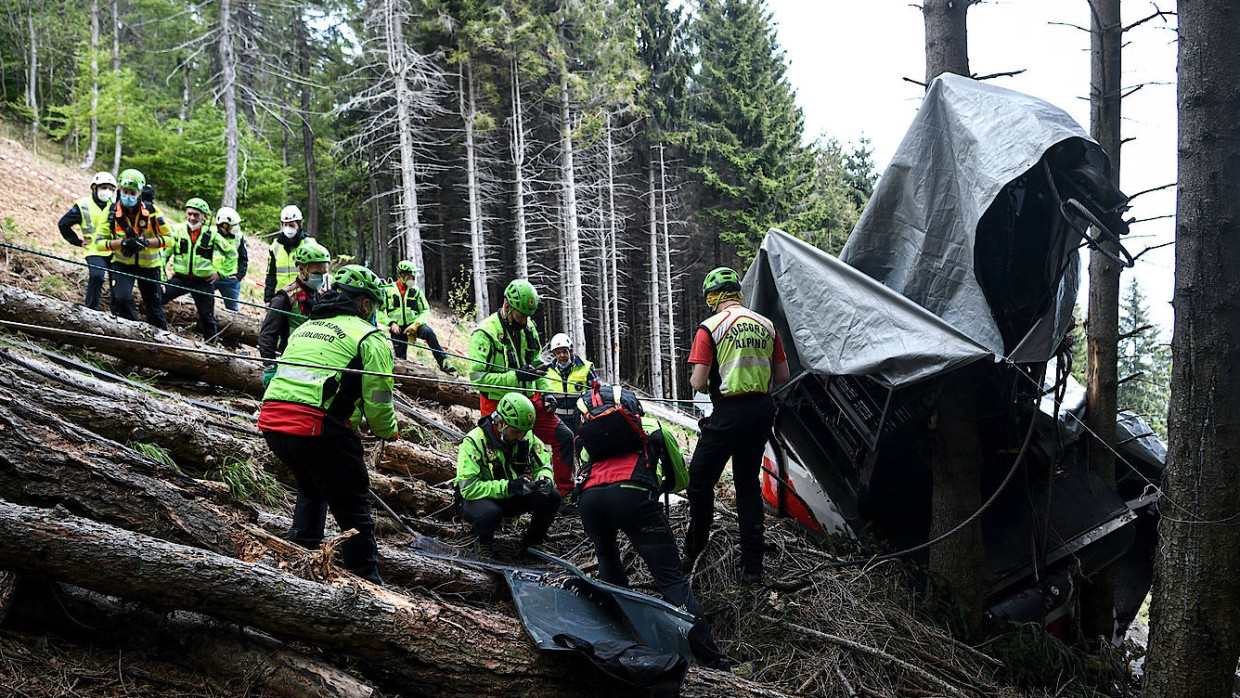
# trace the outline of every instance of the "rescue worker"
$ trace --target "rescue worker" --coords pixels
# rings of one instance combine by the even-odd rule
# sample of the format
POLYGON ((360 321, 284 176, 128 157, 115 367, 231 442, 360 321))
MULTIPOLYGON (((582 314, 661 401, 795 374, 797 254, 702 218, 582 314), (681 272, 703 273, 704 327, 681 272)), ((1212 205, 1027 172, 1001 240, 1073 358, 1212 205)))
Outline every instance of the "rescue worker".
POLYGON ((454 480, 460 514, 470 524, 477 539, 477 552, 484 557, 494 557, 494 535, 503 518, 531 512, 529 525, 519 544, 520 554, 543 541, 561 503, 561 496, 552 483, 553 472, 548 466, 541 446, 530 433, 536 421, 537 411, 533 403, 521 393, 507 393, 497 401, 495 410, 483 416, 476 427, 465 436, 458 450, 457 474, 454 480))
POLYGON ((732 465, 740 533, 742 580, 746 584, 760 583, 763 574, 764 516, 759 479, 764 449, 774 421, 774 404, 770 394, 771 389, 788 381, 789 371, 780 338, 769 319, 744 307, 739 275, 727 266, 713 269, 704 279, 703 294, 713 314, 697 328, 688 361, 692 366, 690 382, 695 392, 709 392, 714 412, 702 422, 701 434, 689 468, 690 479, 687 495, 690 505, 690 523, 686 534, 684 551, 689 567, 706 546, 713 517, 714 489, 730 457, 732 465))
POLYGON ((215 297, 214 284, 220 277, 218 271, 223 261, 218 232, 211 224, 211 214, 209 206, 202 198, 194 197, 186 202, 185 212, 186 220, 184 225, 175 226, 170 248, 173 273, 163 291, 163 304, 188 293, 192 296, 197 313, 199 331, 210 341, 218 332, 215 316, 215 297))
POLYGON ((529 317, 538 309, 539 297, 531 282, 517 278, 506 287, 502 308, 483 320, 471 336, 468 355, 471 364, 470 379, 480 390, 480 413, 487 415, 494 411, 500 399, 511 392, 526 394, 537 409, 537 418, 533 426, 534 435, 551 449, 555 484, 561 495, 569 495, 573 486, 573 431, 555 416, 556 400, 548 394, 550 386, 539 358, 541 346, 537 329, 529 317))
POLYGON ((217 244, 221 254, 221 263, 218 272, 220 277, 214 283, 215 290, 219 292, 227 309, 235 312, 239 310, 240 285, 248 270, 248 252, 240 225, 240 217, 237 211, 230 207, 220 207, 215 214, 217 234, 217 244))
POLYGON ((572 340, 564 333, 558 333, 551 338, 550 347, 552 358, 547 374, 557 405, 555 415, 575 433, 582 416, 577 408, 577 401, 585 391, 598 380, 592 363, 584 360, 574 352, 572 340))
POLYGON ((141 293, 147 322, 161 329, 168 329, 162 306, 162 283, 163 249, 170 245, 171 229, 153 203, 139 200, 139 196, 147 187, 145 176, 137 169, 125 169, 118 177, 119 200, 108 207, 107 215, 100 220, 96 229, 96 240, 107 240, 106 246, 112 252, 111 269, 111 307, 113 315, 131 320, 137 320, 133 291, 135 280, 141 293))
MULTIPOLYGON (((674 491, 674 471, 683 469, 683 456, 674 437, 654 420, 643 416, 639 421, 646 434, 643 449, 611 456, 597 461, 590 461, 588 451, 580 451, 579 504, 583 529, 595 547, 600 580, 627 588, 629 581, 618 545, 618 533, 623 532, 650 572, 654 584, 668 602, 690 613, 696 619, 688 634, 689 648, 702 666, 728 671, 732 663, 716 644, 702 609, 681 566, 676 542, 668 519, 658 500, 660 493, 674 491)), ((614 386, 602 386, 598 393, 604 403, 612 402, 614 386)), ((580 415, 588 411, 583 398, 578 408, 580 415)), ((641 406, 637 404, 634 412, 641 414, 641 406)))
POLYGON ((388 290, 387 318, 389 331, 392 336, 396 358, 407 359, 408 344, 420 339, 426 342, 440 369, 449 374, 456 374, 456 368, 445 363, 446 356, 434 330, 426 323, 429 307, 425 294, 414 282, 418 271, 412 261, 402 260, 397 265, 398 277, 388 290))
POLYGON ((380 280, 367 268, 353 264, 339 269, 333 287, 311 311, 311 318, 291 334, 282 360, 325 367, 321 368, 281 363, 265 393, 257 424, 270 447, 295 476, 298 491, 289 538, 303 547, 316 550, 323 539, 326 514, 329 507, 341 531, 356 529, 358 533, 340 545, 344 568, 377 584, 383 583, 378 571, 368 474, 361 441, 355 430, 364 416, 373 435, 391 441, 399 438, 393 403, 392 352, 384 335, 372 322, 384 299, 380 280), (345 372, 346 367, 381 374, 345 372))
POLYGON ((112 253, 107 244, 107 238, 99 239, 96 234, 96 225, 107 217, 107 210, 116 197, 116 180, 110 172, 98 172, 92 178, 90 184, 91 194, 76 201, 58 222, 59 233, 71 245, 82 248, 88 269, 88 277, 84 305, 93 310, 99 310, 103 286, 112 253), (81 237, 71 228, 76 225, 80 227, 81 237))
MULTIPOLYGON (((290 334, 304 322, 323 294, 330 258, 329 250, 311 240, 298 248, 292 255, 299 272, 294 281, 276 292, 272 299, 260 329, 258 344, 259 355, 266 359, 275 359, 285 350, 290 334)), ((276 366, 273 362, 264 371, 263 384, 269 384, 276 372, 276 366)))
POLYGON ((309 232, 302 228, 303 213, 296 205, 287 205, 281 212, 281 229, 270 246, 264 291, 264 302, 270 304, 275 292, 292 282, 299 273, 290 255, 305 241, 314 239, 309 232))

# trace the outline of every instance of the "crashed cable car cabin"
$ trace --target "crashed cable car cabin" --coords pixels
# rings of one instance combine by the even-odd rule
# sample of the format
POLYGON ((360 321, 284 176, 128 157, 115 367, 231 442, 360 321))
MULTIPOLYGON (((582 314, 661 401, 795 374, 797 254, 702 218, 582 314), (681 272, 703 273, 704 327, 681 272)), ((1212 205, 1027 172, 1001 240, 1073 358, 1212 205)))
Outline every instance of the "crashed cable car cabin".
MULTIPOLYGON (((1118 238, 1127 232, 1127 198, 1110 183, 1107 155, 1065 112, 1039 99, 954 75, 937 77, 839 259, 775 229, 769 233, 743 282, 748 305, 774 321, 785 340, 793 380, 776 394, 778 415, 768 459, 763 488, 769 506, 819 532, 846 534, 873 552, 905 550, 927 542, 931 528, 933 419, 965 414, 972 417, 950 426, 970 447, 953 455, 980 460, 980 501, 994 500, 980 516, 985 562, 985 607, 988 617, 1055 624, 1071 613, 1076 581, 1110 565, 1115 569, 1118 627, 1130 623, 1150 587, 1158 489, 1166 449, 1139 417, 1122 412, 1117 421, 1117 485, 1111 488, 1088 466, 1083 389, 1068 376, 1069 337, 1080 276, 1080 248, 1111 240, 1109 254, 1118 264, 1133 264, 1118 238)), ((910 557, 925 563, 929 554, 923 549, 910 557)))

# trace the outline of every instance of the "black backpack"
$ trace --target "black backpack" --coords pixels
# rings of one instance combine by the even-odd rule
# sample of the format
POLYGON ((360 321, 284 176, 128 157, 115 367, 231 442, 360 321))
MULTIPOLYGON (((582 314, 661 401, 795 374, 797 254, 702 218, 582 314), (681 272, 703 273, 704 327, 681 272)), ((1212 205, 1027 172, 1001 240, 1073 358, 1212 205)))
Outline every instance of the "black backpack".
POLYGON ((582 421, 577 430, 580 445, 587 453, 591 461, 598 461, 625 453, 639 453, 644 450, 647 438, 641 422, 643 411, 637 397, 632 391, 609 385, 595 385, 577 403, 583 414, 582 421))

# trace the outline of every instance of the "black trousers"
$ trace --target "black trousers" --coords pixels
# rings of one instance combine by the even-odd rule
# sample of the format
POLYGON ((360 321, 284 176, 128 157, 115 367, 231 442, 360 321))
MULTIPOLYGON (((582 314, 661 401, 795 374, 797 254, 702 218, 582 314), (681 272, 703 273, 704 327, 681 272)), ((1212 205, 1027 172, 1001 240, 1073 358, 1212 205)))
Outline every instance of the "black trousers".
POLYGON ((617 543, 618 533, 624 532, 649 569, 655 584, 669 603, 684 609, 696 618, 688 637, 691 650, 699 662, 705 666, 726 670, 730 668, 730 660, 718 647, 704 618, 704 614, 681 567, 677 547, 668 521, 653 491, 627 482, 585 488, 580 500, 580 513, 584 530, 594 545, 598 561, 600 580, 626 588, 629 583, 617 543))
POLYGON ((93 310, 98 310, 101 302, 103 286, 106 280, 109 261, 106 257, 95 255, 90 255, 85 258, 88 268, 88 279, 84 302, 85 306, 93 310))
POLYGON ((502 499, 494 499, 460 500, 461 515, 471 526, 480 543, 490 544, 504 517, 512 517, 527 513, 531 514, 530 523, 520 543, 520 549, 538 545, 543 541, 552 522, 561 504, 562 496, 553 488, 549 494, 533 493, 502 499))
POLYGON ((168 329, 162 306, 161 279, 161 269, 153 267, 141 267, 135 264, 124 264, 112 262, 110 267, 116 272, 110 275, 111 289, 111 308, 113 315, 130 320, 137 320, 136 309, 133 293, 133 287, 136 280, 142 297, 146 321, 157 328, 168 329))
MULTIPOLYGON (((445 357, 445 353, 433 329, 424 322, 417 331, 416 337, 426 342, 438 364, 442 367, 445 357)), ((408 344, 409 338, 402 332, 390 334, 395 339, 401 340, 393 343, 395 357, 402 360, 407 358, 408 344)))
POLYGON ((264 437, 272 450, 295 476, 298 491, 289 538, 294 542, 309 549, 317 549, 323 539, 326 514, 329 508, 341 531, 355 529, 359 532, 340 545, 341 558, 346 569, 377 584, 383 584, 377 569, 378 552, 374 533, 375 525, 372 515, 368 473, 364 462, 361 440, 351 431, 327 421, 323 436, 315 437, 265 432, 264 437))
POLYGON ((763 569, 764 515, 760 482, 762 455, 773 425, 774 407, 772 398, 765 393, 723 399, 716 403, 711 417, 703 424, 700 437, 689 467, 690 481, 686 492, 690 507, 690 523, 685 542, 685 555, 695 559, 705 547, 713 521, 714 489, 727 462, 731 458, 740 533, 742 571, 751 574, 761 574, 763 569))
POLYGON ((197 311, 199 330, 205 338, 210 339, 216 336, 218 332, 215 314, 215 293, 213 283, 204 278, 179 275, 174 275, 163 288, 163 303, 165 304, 188 293, 191 294, 197 311))

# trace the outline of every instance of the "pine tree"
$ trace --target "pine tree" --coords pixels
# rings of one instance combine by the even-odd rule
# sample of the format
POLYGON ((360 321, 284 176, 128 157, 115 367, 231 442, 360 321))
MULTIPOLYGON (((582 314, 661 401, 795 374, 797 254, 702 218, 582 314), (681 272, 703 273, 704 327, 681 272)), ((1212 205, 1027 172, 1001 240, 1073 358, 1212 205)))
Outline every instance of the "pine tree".
POLYGON ((786 75, 785 57, 778 45, 771 15, 763 10, 761 0, 701 0, 694 34, 699 48, 699 69, 693 79, 690 110, 694 123, 688 146, 699 162, 694 170, 700 175, 708 193, 701 214, 743 257, 751 257, 769 227, 781 224, 794 215, 794 203, 802 201, 813 186, 814 163, 811 152, 802 146, 803 118, 786 75))
POLYGON ((1119 324, 1118 365, 1119 382, 1117 401, 1118 409, 1133 411, 1147 420, 1160 438, 1167 439, 1166 422, 1170 396, 1171 355, 1169 346, 1159 340, 1160 328, 1151 321, 1147 299, 1134 276, 1130 281, 1122 302, 1119 324))

